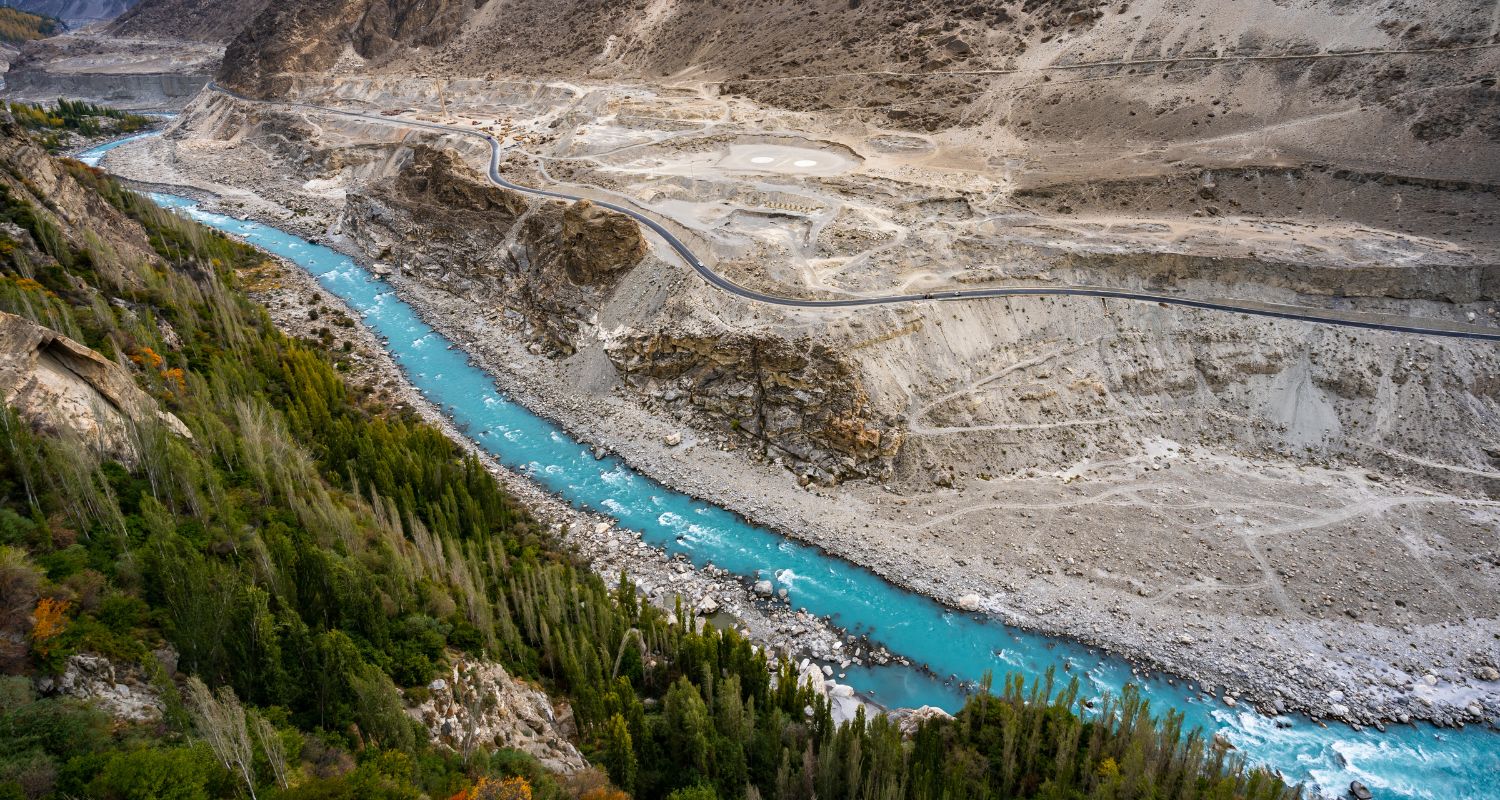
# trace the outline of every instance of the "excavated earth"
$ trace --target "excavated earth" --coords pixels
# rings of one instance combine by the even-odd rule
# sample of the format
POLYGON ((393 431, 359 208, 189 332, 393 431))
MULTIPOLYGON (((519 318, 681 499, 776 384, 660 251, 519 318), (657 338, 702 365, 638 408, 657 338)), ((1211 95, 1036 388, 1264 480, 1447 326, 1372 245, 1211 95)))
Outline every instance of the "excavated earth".
MULTIPOLYGON (((927 32, 889 3, 862 6, 884 33, 849 26, 857 3, 770 5, 811 43, 783 51, 743 30, 731 10, 685 15, 671 2, 638 3, 624 28, 584 5, 564 13, 574 37, 540 56, 552 29, 526 15, 547 2, 457 4, 433 27, 396 0, 274 4, 229 47, 223 79, 239 91, 374 114, 380 121, 201 93, 165 137, 115 150, 108 169, 144 181, 194 187, 222 210, 267 221, 355 254, 493 372, 514 398, 653 476, 947 602, 1045 632, 1075 637, 1260 704, 1353 721, 1493 722, 1500 714, 1500 348, 1492 343, 1386 333, 1115 300, 1029 297, 813 311, 757 304, 712 288, 659 241, 599 206, 533 199, 487 183, 488 147, 474 138, 417 131, 402 122, 442 122, 502 137, 504 174, 513 181, 631 205, 661 221, 722 275, 757 290, 813 299, 998 286, 1088 284, 1495 329, 1500 288, 1500 164, 1494 120, 1495 16, 1479 3, 1186 2, 1010 4, 1008 22, 951 10, 954 26, 927 32), (695 45, 691 63, 673 63, 666 41, 699 41, 710 22, 727 32, 721 46, 695 45), (753 68, 746 48, 758 41, 767 65, 753 68), (514 44, 483 53, 487 34, 514 44)), ((579 547, 601 558, 621 547, 601 531, 579 547)))

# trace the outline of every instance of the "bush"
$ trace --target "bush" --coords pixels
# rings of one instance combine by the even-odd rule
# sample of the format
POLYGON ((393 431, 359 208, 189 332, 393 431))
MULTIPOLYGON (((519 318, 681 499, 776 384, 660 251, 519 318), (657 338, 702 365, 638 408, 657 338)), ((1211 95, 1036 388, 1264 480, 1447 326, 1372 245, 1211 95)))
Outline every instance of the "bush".
POLYGON ((51 794, 56 785, 58 773, 56 759, 41 750, 31 750, 6 758, 0 759, 0 786, 9 787, 14 796, 34 800, 51 794))
POLYGON ((679 789, 668 795, 667 800, 718 800, 717 794, 711 786, 700 784, 693 786, 679 789))
POLYGON ((215 760, 207 745, 201 743, 192 746, 163 749, 150 748, 114 754, 106 763, 102 771, 89 785, 90 795, 106 800, 206 800, 233 792, 232 779, 215 760))

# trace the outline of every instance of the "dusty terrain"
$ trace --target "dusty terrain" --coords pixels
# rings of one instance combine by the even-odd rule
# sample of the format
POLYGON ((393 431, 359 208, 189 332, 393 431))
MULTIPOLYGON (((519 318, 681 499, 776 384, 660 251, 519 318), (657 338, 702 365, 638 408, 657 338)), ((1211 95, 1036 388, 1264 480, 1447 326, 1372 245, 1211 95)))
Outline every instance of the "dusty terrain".
POLYGON ((207 83, 221 61, 223 44, 145 38, 115 37, 90 29, 26 43, 15 56, 5 76, 5 94, 9 98, 33 102, 49 102, 59 99, 81 99, 134 109, 179 109, 207 83))
POLYGON ((88 100, 131 108, 178 109, 194 96, 220 68, 226 42, 244 28, 263 8, 266 0, 235 0, 228 2, 197 0, 142 0, 134 3, 118 2, 73 3, 77 13, 101 14, 99 21, 61 35, 26 43, 16 51, 0 53, 0 61, 10 64, 5 86, 6 96, 36 102, 60 98, 88 100))
MULTIPOLYGON (((321 0, 273 3, 228 46, 221 81, 271 104, 200 94, 165 138, 116 151, 108 168, 143 181, 196 186, 222 207, 328 241, 360 257, 490 368, 516 399, 659 478, 942 599, 1044 631, 1071 635, 1258 702, 1353 720, 1495 721, 1500 708, 1500 356, 1495 344, 1352 330, 1122 301, 1022 298, 815 312, 757 305, 710 287, 652 236, 643 256, 618 220, 497 189, 482 178, 489 152, 474 139, 417 132, 402 122, 439 122, 490 131, 505 141, 503 172, 513 180, 627 204, 662 222, 721 274, 752 288, 792 297, 853 297, 988 286, 1094 284, 1476 326, 1500 326, 1500 142, 1494 81, 1500 13, 1480 2, 1252 2, 788 3, 697 4, 321 0), (288 99, 374 114, 380 122, 278 105, 288 99)), ((638 563, 607 556, 629 541, 601 531, 579 545, 609 568, 638 563)))
POLYGON ((124 12, 133 5, 136 0, 12 0, 6 4, 28 11, 61 19, 73 27, 77 28, 110 20, 124 12))

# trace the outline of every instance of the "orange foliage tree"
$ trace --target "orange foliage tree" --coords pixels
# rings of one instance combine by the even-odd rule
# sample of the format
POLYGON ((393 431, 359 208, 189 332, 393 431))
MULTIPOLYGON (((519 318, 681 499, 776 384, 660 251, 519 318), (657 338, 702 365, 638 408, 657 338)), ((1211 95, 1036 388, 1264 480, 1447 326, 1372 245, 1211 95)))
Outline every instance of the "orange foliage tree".
POLYGON ((532 790, 528 781, 520 777, 512 777, 497 781, 484 776, 465 796, 465 800, 532 800, 532 790))
POLYGON ((50 649, 50 642, 63 632, 66 625, 65 613, 70 604, 68 600, 55 600, 51 598, 42 598, 38 602, 33 615, 34 622, 31 635, 33 649, 40 655, 47 656, 50 649))

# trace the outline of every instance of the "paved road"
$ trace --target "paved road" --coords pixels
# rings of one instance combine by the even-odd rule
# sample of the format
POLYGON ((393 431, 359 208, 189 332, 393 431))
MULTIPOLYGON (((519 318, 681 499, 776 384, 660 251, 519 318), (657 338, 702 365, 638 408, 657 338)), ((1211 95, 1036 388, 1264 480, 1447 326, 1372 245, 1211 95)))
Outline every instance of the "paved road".
MULTIPOLYGON (((936 301, 956 301, 1019 296, 1080 296, 1145 302, 1326 325, 1420 335, 1500 342, 1500 331, 1431 320, 1405 322, 1364 317, 1353 312, 1343 313, 1313 308, 1240 304, 1229 301, 1197 300, 1168 294, 1076 285, 998 287, 831 299, 806 299, 769 294, 742 286, 713 271, 683 242, 655 219, 627 206, 590 198, 591 203, 626 215, 653 231, 711 285, 743 298, 774 305, 802 308, 840 308, 936 301)), ((572 201, 585 198, 559 191, 529 187, 507 180, 499 171, 502 148, 500 141, 486 132, 454 126, 395 118, 303 103, 262 101, 249 98, 211 82, 208 88, 246 102, 293 107, 392 124, 480 138, 488 142, 492 151, 487 174, 496 185, 530 195, 572 201)))

